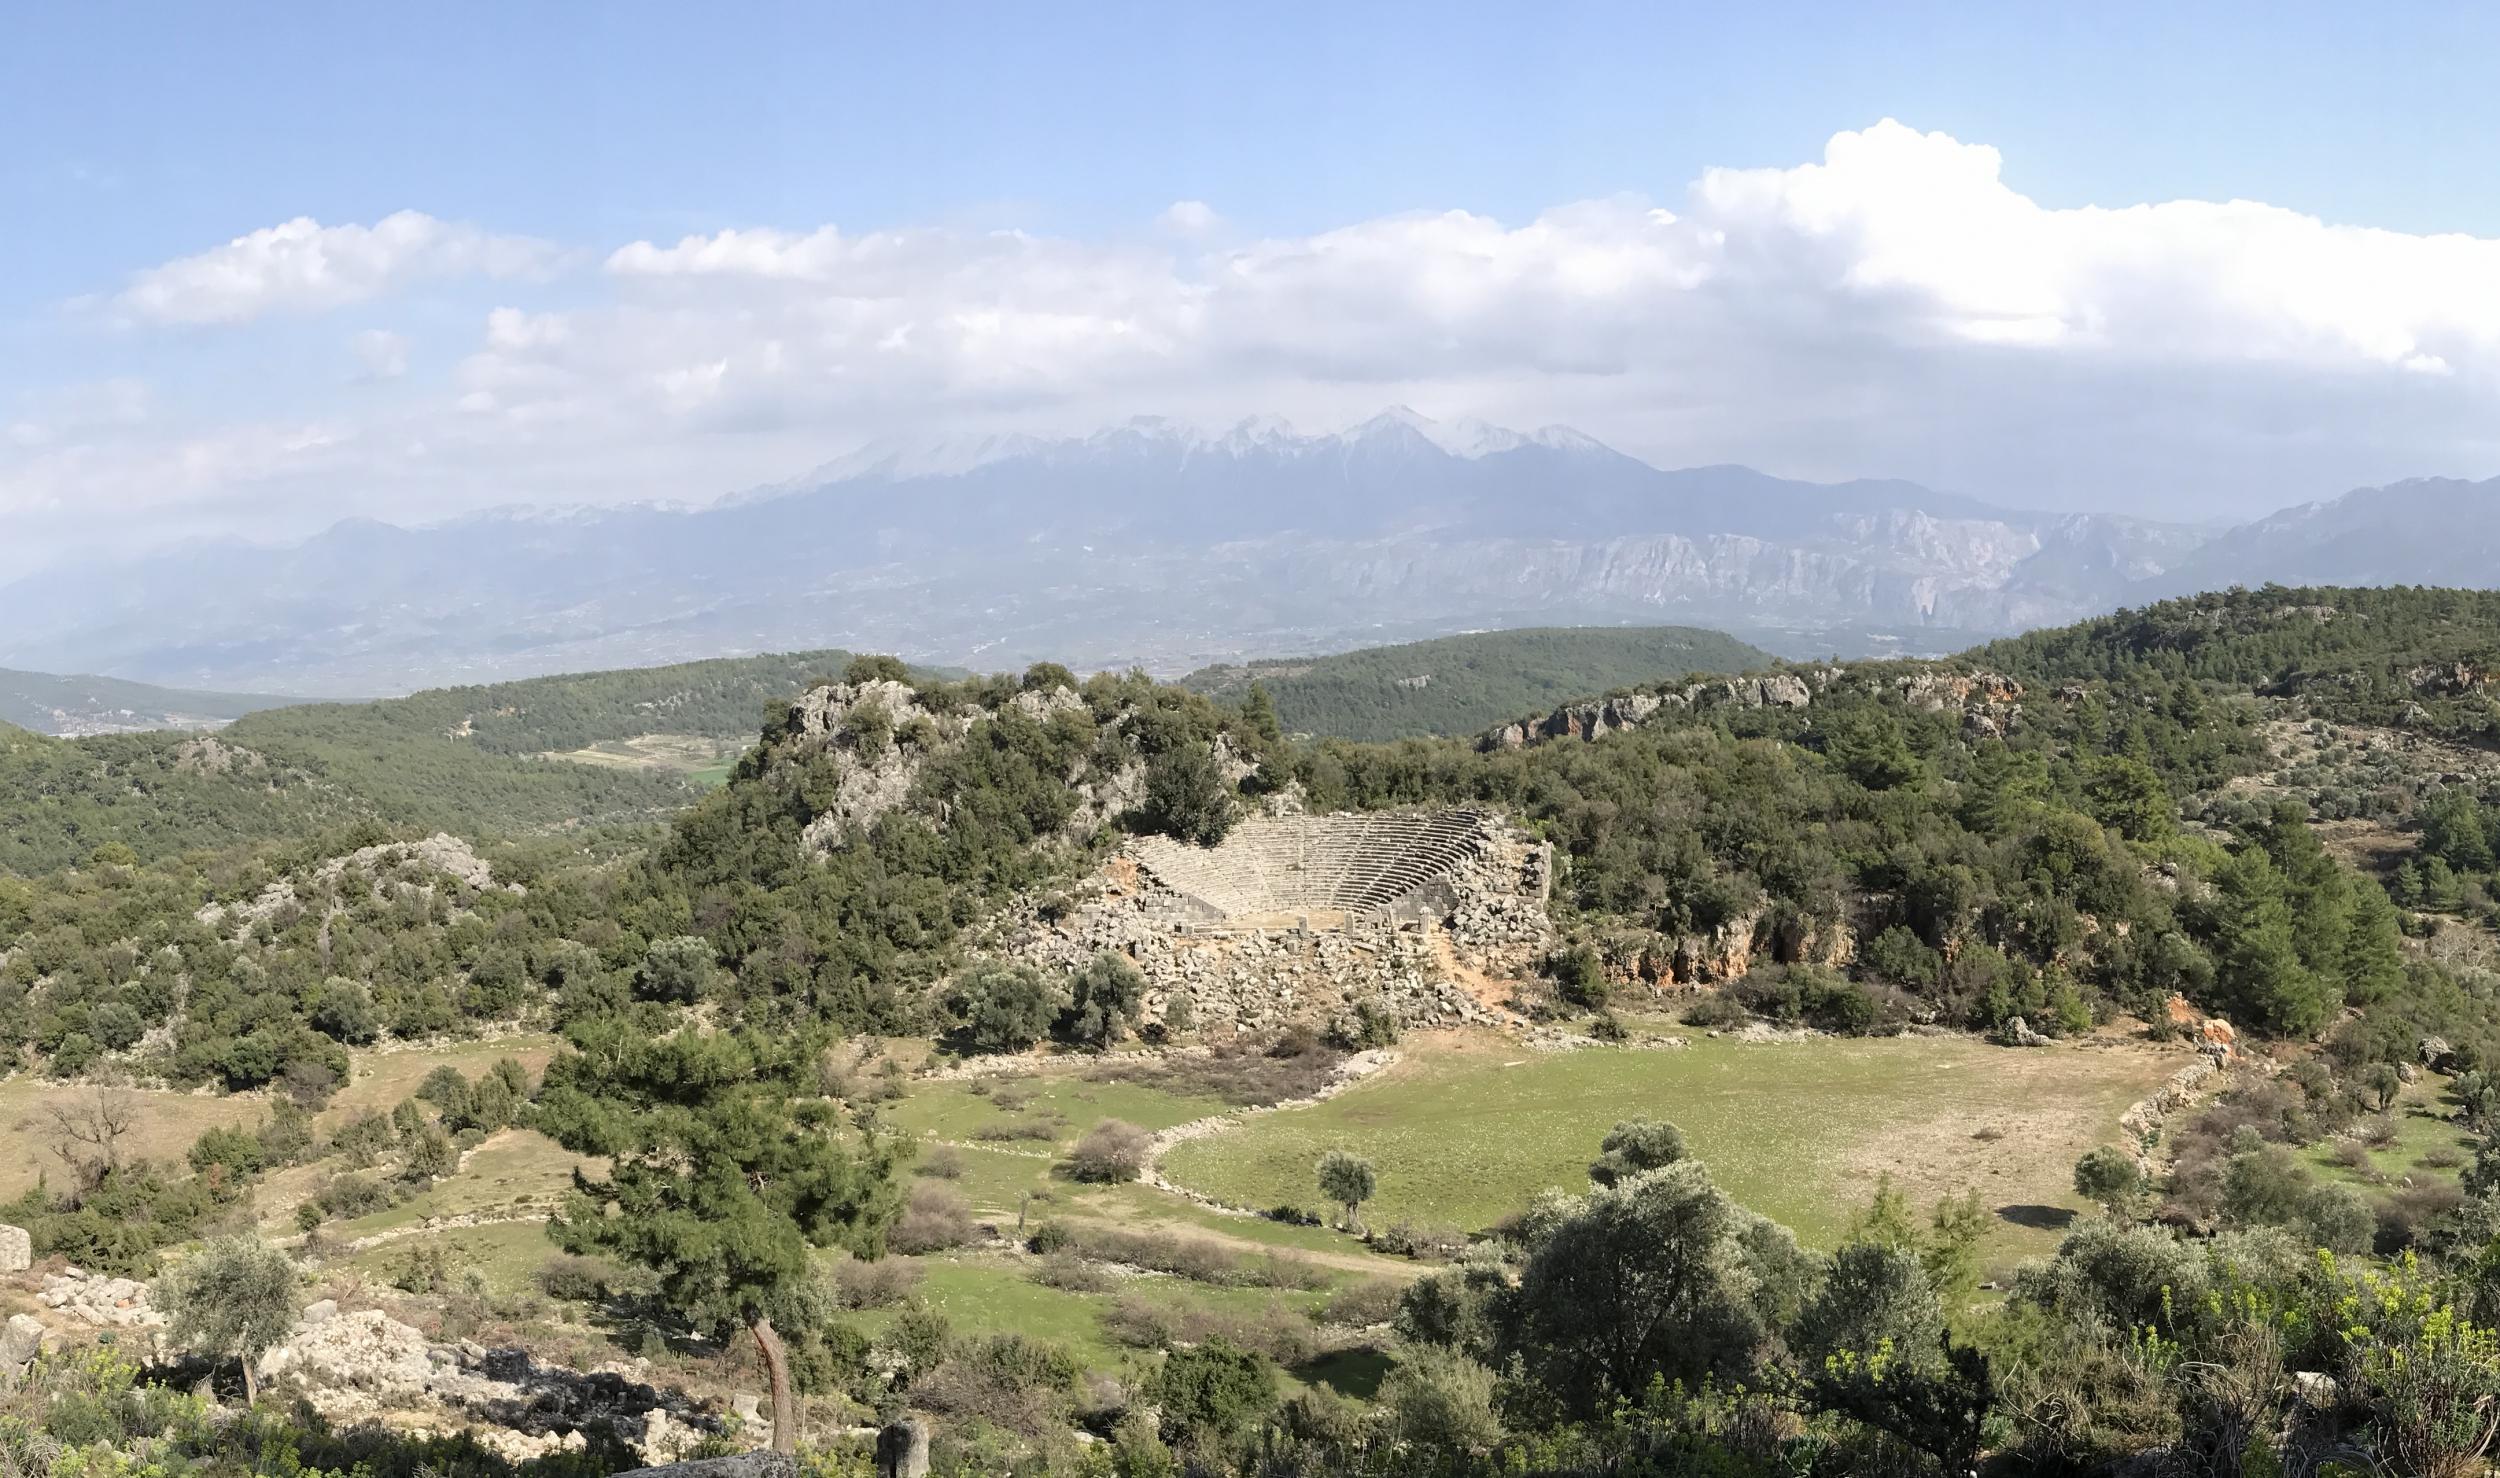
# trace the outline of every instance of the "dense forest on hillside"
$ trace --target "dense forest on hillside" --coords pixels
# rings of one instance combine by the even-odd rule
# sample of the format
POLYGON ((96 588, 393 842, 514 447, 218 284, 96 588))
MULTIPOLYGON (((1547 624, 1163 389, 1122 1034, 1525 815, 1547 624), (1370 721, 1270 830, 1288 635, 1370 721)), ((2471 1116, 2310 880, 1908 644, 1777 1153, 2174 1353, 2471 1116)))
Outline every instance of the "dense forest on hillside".
POLYGON ((477 839, 519 836, 588 823, 659 820, 693 800, 695 787, 669 774, 549 762, 539 756, 657 732, 750 742, 768 709, 845 666, 849 654, 828 650, 522 680, 365 703, 258 705, 207 743, 173 732, 109 735, 64 742, 0 725, 0 871, 34 874, 80 863, 111 844, 147 861, 186 851, 292 839, 351 822, 372 821, 407 835, 442 830, 477 839))
POLYGON ((1287 732, 1370 742, 1416 737, 1469 735, 1524 714, 1629 686, 1676 680, 1693 673, 1748 671, 1770 666, 1773 656, 1723 633, 1688 627, 1614 628, 1528 628, 1471 634, 1301 659, 1274 659, 1200 669, 1179 680, 1185 688, 1237 703, 1254 682, 1266 689, 1287 732))
POLYGON ((2189 680, 2214 688, 2302 700, 2310 714, 2338 722, 2408 728, 2487 746, 2500 742, 2500 591, 2405 588, 2266 588, 2199 595, 1989 644, 1968 654, 1968 660, 2032 681, 2054 682, 2096 679, 2120 686, 2189 680))

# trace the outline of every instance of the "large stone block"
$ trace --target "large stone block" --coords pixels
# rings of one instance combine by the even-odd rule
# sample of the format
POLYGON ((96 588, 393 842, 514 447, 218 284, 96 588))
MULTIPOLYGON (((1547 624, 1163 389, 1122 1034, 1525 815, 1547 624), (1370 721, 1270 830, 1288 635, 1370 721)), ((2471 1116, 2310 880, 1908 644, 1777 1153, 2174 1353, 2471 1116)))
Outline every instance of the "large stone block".
POLYGON ((28 1315, 19 1314, 11 1316, 0 1330, 0 1370, 12 1370, 30 1363, 40 1354, 46 1341, 47 1331, 42 1323, 28 1315))
POLYGON ((24 1228, 0 1224, 0 1274, 25 1271, 31 1266, 31 1240, 29 1232, 24 1228))

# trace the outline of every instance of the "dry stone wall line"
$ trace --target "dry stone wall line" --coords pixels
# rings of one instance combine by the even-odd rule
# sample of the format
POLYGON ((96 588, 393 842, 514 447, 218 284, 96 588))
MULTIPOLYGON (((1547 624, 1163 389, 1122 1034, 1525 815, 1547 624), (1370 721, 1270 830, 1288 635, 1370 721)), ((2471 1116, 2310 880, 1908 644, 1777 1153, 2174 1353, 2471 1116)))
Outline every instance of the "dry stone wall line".
POLYGON ((1274 1104, 1245 1106, 1166 1128, 1150 1137, 1142 1162, 1140 1180, 1151 1188, 1209 1210, 1228 1215, 1258 1217, 1261 1210, 1229 1203, 1173 1183, 1161 1170, 1162 1155, 1175 1146, 1215 1135, 1257 1117, 1322 1104, 1402 1060, 1392 1049, 1377 1049, 1353 1055, 1338 1067, 1334 1076, 1311 1095, 1274 1104))

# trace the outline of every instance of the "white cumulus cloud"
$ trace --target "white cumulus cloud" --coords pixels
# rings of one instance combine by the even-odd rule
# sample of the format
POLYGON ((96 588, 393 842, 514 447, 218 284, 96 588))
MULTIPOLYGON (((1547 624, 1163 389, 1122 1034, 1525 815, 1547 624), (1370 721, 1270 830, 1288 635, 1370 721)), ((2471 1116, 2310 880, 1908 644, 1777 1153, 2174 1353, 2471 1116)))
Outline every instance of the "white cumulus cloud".
MULTIPOLYGON (((267 438, 218 443, 216 427, 181 432, 222 449, 187 466, 293 477, 324 501, 346 485, 384 514, 421 518, 483 499, 692 499, 784 476, 892 432, 1080 430, 1150 411, 1222 422, 1265 411, 1324 426, 1400 401, 1509 424, 1571 423, 1663 464, 1742 461, 1801 476, 1900 475, 2038 507, 2110 507, 2187 516, 2253 511, 2410 474, 2500 471, 2500 240, 2376 230, 2242 199, 2059 207, 2029 197, 1996 149, 1888 121, 1832 137, 1820 158, 1786 167, 1706 170, 1670 199, 1610 198, 1560 204, 1522 221, 1457 210, 1379 216, 1319 231, 1259 237, 1184 201, 1139 240, 925 226, 745 225, 612 247, 598 276, 554 301, 529 286, 558 249, 408 212, 364 228, 293 222, 140 275, 120 301, 131 318, 210 323, 368 299, 432 277, 485 276, 511 284, 447 375, 414 368, 320 449, 257 462, 267 438)), ((35 416, 45 445, 0 440, 0 519, 31 490, 64 498, 77 478, 155 475, 137 455, 78 458, 75 434, 35 416)), ((314 418, 274 388, 256 421, 282 427, 314 418)), ((407 364, 405 345, 357 342, 374 372, 407 364)), ((138 501, 201 487, 188 476, 127 490, 138 501)))
POLYGON ((276 312, 321 310, 366 301, 418 280, 462 276, 517 278, 543 273, 558 257, 554 247, 531 238, 490 233, 475 226, 440 220, 422 212, 403 210, 372 224, 326 226, 306 216, 239 236, 225 245, 138 272, 112 302, 132 320, 175 324, 233 324, 276 312))

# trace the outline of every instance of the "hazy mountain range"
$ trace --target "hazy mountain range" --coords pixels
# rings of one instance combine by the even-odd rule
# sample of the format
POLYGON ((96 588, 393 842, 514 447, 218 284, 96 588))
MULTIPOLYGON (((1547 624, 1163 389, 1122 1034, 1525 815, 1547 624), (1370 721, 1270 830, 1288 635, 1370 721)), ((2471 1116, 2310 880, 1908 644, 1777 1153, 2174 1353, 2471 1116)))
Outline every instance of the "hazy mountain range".
POLYGON ((1929 651, 2200 587, 2278 581, 2487 583, 2500 537, 2500 483, 2401 483, 2224 530, 2109 515, 2021 512, 1900 481, 1807 484, 1732 466, 1661 470, 1560 426, 1530 433, 1391 410, 1343 432, 1308 436, 1270 419, 1213 432, 1148 417, 1078 438, 999 436, 878 444, 800 478, 700 507, 501 512, 415 529, 351 520, 297 545, 191 547, 126 566, 57 568, 0 588, 0 663, 222 689, 365 695, 463 681, 835 644, 987 669, 1048 657, 1082 667, 1141 664, 1166 673, 1248 655, 1317 650, 1502 625, 1676 621, 1724 628, 1783 653, 1929 651))

